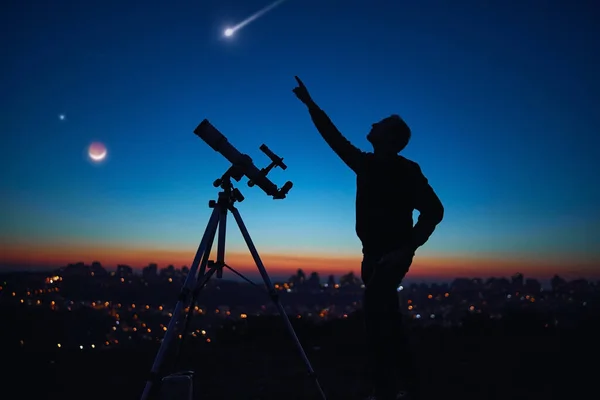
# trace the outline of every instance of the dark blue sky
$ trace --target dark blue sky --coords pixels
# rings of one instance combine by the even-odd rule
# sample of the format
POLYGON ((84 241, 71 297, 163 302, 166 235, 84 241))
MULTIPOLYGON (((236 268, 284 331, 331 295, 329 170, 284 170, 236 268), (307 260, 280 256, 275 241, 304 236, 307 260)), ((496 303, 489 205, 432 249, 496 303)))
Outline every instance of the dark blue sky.
MULTIPOLYGON (((597 179, 600 117, 600 56, 599 7, 592 2, 410 1, 289 0, 227 39, 222 37, 223 30, 270 4, 263 1, 11 1, 3 7, 0 138, 2 185, 0 241, 9 243, 86 244, 195 249, 209 212, 206 202, 217 194, 211 183, 229 164, 191 132, 204 117, 210 120, 240 151, 249 153, 261 168, 268 160, 257 148, 264 143, 287 160, 288 171, 273 173, 272 179, 280 185, 291 179, 295 184, 288 199, 276 203, 258 190, 241 186, 248 200, 240 207, 255 241, 266 251, 287 254, 319 253, 360 255, 360 245, 354 234, 354 176, 320 138, 305 109, 292 94, 295 74, 303 79, 316 100, 352 142, 367 150, 366 134, 373 122, 394 113, 401 114, 413 129, 413 139, 403 155, 419 163, 446 207, 446 218, 422 252, 431 256, 492 254, 496 257, 592 260, 599 260, 600 191, 597 179), (85 149, 94 139, 107 144, 108 160, 97 166, 86 161, 85 149)), ((231 247, 242 249, 237 232, 232 236, 231 247)))

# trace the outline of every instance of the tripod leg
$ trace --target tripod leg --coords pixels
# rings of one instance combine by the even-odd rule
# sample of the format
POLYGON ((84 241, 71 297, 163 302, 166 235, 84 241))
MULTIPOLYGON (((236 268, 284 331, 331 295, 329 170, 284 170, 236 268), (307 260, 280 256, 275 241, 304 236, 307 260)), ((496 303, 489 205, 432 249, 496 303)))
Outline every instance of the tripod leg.
POLYGON ((202 259, 200 263, 199 271, 197 277, 197 282, 193 291, 192 296, 187 315, 185 319, 182 338, 179 343, 174 368, 178 367, 181 357, 186 339, 186 333, 188 332, 192 318, 194 313, 198 295, 204 286, 215 272, 212 268, 207 274, 206 269, 216 234, 217 230, 218 229, 210 230, 210 236, 206 247, 203 253, 202 259))
POLYGON ((213 231, 211 231, 211 236, 208 243, 201 262, 197 280, 198 280, 199 283, 201 281, 203 276, 205 275, 209 257, 210 257, 210 253, 212 249, 217 230, 216 229, 213 231))
POLYGON ((140 400, 147 400, 155 382, 159 378, 159 374, 163 359, 173 338, 175 337, 175 329, 179 319, 182 310, 189 299, 190 294, 196 284, 196 275, 202 257, 207 248, 207 244, 210 238, 214 236, 214 232, 216 232, 219 221, 219 216, 220 208, 217 204, 213 210, 189 272, 181 291, 166 332, 152 366, 149 379, 147 381, 140 400))
MULTIPOLYGON (((216 272, 218 278, 222 278, 223 267, 225 264, 224 260, 225 252, 226 227, 227 219, 227 209, 223 207, 219 207, 218 231, 217 260, 215 267, 206 272, 206 269, 216 234, 218 229, 211 231, 211 235, 202 259, 196 286, 193 292, 183 331, 187 332, 194 312, 194 308, 196 304, 198 294, 216 272)), ((179 344, 178 353, 176 359, 177 364, 180 358, 186 337, 184 334, 179 344)))
POLYGON ((217 259, 216 264, 217 268, 217 278, 220 279, 222 278, 224 262, 225 252, 226 231, 227 215, 227 208, 223 207, 220 209, 219 222, 218 240, 217 247, 217 259))
POLYGON ((230 209, 237 223, 252 256, 266 286, 270 296, 275 305, 276 305, 290 335, 294 341, 299 352, 307 368, 309 376, 313 377, 322 399, 326 400, 326 397, 322 389, 310 362, 298 338, 281 302, 280 302, 278 294, 273 285, 255 246, 243 221, 239 212, 235 207, 231 207, 230 209))

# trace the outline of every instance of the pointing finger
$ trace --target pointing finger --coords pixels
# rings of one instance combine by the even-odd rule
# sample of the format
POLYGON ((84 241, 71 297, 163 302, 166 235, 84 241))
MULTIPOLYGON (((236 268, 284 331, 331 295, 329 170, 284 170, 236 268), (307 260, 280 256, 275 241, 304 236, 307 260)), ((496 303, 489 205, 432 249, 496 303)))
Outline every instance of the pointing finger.
POLYGON ((297 76, 295 76, 295 78, 297 82, 300 87, 303 87, 304 85, 300 78, 297 76))

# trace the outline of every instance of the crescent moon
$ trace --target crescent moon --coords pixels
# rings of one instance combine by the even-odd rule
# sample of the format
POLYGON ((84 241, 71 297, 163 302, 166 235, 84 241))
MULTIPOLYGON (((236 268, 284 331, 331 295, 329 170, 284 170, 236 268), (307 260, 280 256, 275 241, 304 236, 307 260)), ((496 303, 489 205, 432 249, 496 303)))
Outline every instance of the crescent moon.
POLYGON ((107 152, 105 149, 103 152, 99 154, 95 154, 91 153, 89 155, 92 160, 97 161, 101 161, 106 156, 107 152))

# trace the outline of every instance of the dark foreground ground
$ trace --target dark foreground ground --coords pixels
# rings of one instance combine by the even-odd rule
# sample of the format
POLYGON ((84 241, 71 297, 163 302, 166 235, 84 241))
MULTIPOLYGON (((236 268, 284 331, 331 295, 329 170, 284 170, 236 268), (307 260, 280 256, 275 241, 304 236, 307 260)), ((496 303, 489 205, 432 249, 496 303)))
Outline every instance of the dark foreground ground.
MULTIPOLYGON (((415 330, 415 349, 419 352, 426 399, 595 399, 600 357, 597 342, 600 338, 596 332, 585 329, 558 331, 545 330, 493 329, 478 326, 452 330, 437 328, 415 330)), ((280 320, 259 323, 241 335, 239 330, 210 344, 189 344, 180 368, 196 371, 194 391, 198 399, 318 399, 313 382, 306 377, 304 366, 286 332, 282 330, 280 320)), ((3 374, 1 379, 2 399, 138 399, 156 352, 155 348, 133 349, 71 352, 57 351, 43 353, 7 349, 2 356, 3 374)), ((364 393, 360 322, 351 318, 319 327, 299 327, 298 332, 329 399, 361 399, 364 393)))

